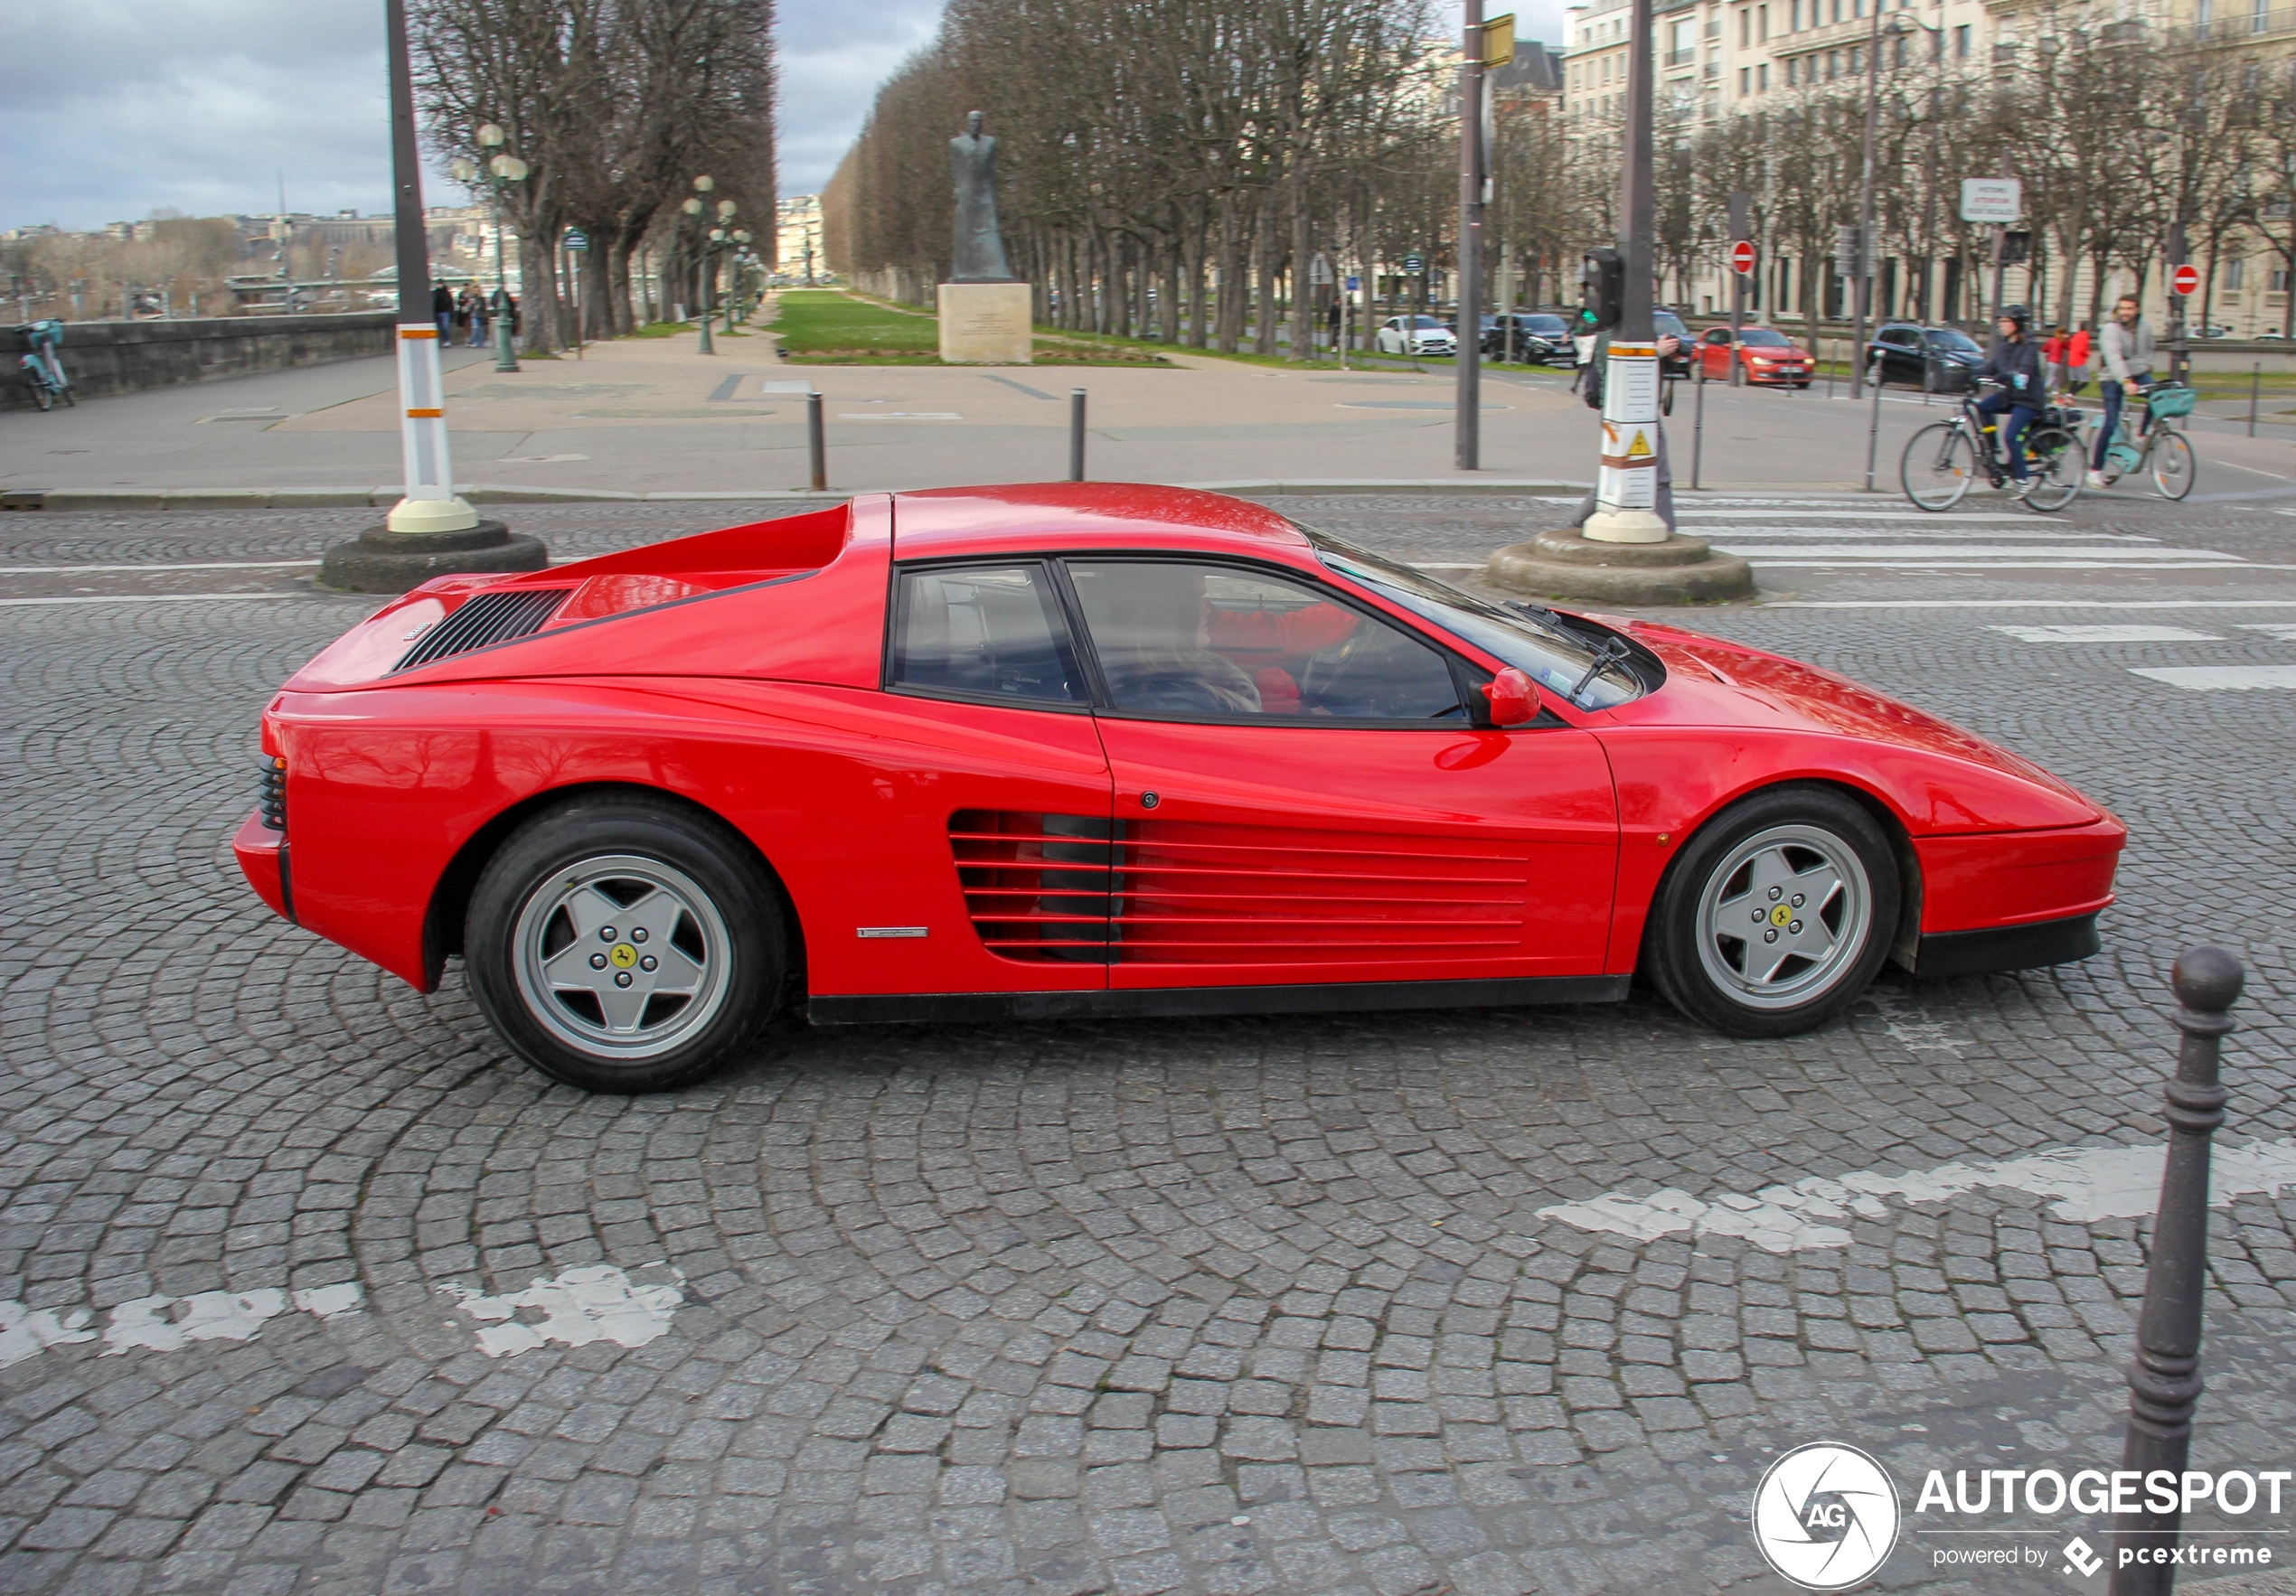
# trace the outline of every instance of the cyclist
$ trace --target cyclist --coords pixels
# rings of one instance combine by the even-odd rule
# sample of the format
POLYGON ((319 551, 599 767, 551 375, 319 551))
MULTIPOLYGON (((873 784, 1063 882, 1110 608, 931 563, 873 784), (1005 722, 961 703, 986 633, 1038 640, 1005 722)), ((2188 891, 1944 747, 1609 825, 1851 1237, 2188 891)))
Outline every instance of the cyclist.
POLYGON ((2023 434, 2047 402, 2040 351, 2029 339, 2030 312, 2025 305, 2004 306, 1997 318, 1998 343, 1992 354, 1975 372, 1976 377, 1991 379, 2001 384, 2002 391, 1986 397, 1974 407, 1984 418, 2007 418, 1999 427, 2000 440, 2017 493, 2021 494, 2030 487, 2023 446, 2023 434))
MULTIPOLYGON (((2142 320, 2140 302, 2134 295, 2124 295, 2117 300, 2112 317, 2100 334, 2097 346, 2102 366, 2103 422, 2097 436, 2088 480, 2092 485, 2103 486, 2113 479, 2106 474, 2109 448, 2115 438, 2126 393, 2133 388, 2141 396, 2153 386, 2154 338, 2150 328, 2142 320)), ((2150 429, 2149 411, 2143 426, 2150 429)))

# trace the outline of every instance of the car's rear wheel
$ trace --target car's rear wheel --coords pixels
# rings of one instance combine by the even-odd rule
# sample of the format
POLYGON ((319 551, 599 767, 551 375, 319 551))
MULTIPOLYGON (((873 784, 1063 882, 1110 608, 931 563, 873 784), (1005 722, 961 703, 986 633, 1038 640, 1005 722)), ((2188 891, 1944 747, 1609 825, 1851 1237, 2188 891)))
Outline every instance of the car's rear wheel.
POLYGON ((642 797, 578 799, 532 819, 494 855, 473 892, 466 925, 466 957, 474 993, 494 1029, 526 1060, 555 1079, 591 1091, 633 1094, 671 1089, 697 1080, 740 1054, 778 1003, 788 966, 781 915, 772 887, 738 836, 708 816, 642 797))
POLYGON ((1723 813, 1693 838, 1670 868, 1653 909, 1647 939, 1648 971, 1663 995, 1686 1014, 1731 1036, 1779 1037, 1813 1029, 1835 1017, 1864 992, 1886 958, 1899 912, 1900 885, 1889 844, 1874 819, 1850 798, 1824 788, 1790 785, 1757 793, 1723 813))

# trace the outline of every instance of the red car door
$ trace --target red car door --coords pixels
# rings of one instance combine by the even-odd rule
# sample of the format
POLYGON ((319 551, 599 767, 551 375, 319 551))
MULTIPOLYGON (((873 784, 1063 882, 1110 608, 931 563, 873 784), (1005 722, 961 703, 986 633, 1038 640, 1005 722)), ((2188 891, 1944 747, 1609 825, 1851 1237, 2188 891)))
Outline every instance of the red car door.
POLYGON ((1450 662, 1424 639, 1313 584, 1254 568, 1190 561, 1072 558, 1066 565, 1108 697, 1098 723, 1115 784, 1110 984, 1116 989, 1578 975, 1602 972, 1618 845, 1614 791, 1604 754, 1589 734, 1564 726, 1484 731, 1470 725, 1450 662))

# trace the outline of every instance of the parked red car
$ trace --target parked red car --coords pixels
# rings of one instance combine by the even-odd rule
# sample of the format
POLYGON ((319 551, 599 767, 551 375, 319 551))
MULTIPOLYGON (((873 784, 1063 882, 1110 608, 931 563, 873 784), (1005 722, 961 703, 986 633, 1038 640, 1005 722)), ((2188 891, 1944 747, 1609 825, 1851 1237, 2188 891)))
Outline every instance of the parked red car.
POLYGON ((1925 976, 2052 963, 2092 953, 2125 832, 2101 808, 2013 753, 1834 674, 1672 626, 1482 600, 1245 502, 1176 488, 1070 484, 887 493, 521 576, 442 577, 383 607, 298 671, 262 715, 262 801, 234 840, 246 877, 273 909, 429 991, 458 954, 479 1005, 511 1047, 554 1077, 600 1091, 656 1090, 692 1079, 747 1047, 767 1016, 794 1005, 815 1023, 1341 1009, 1620 1000, 1639 971, 1686 1012, 1732 1035, 1784 1037, 1839 1015, 1891 957, 1925 976))
MULTIPOLYGON (((1749 384, 1809 387, 1813 369, 1812 358, 1775 329, 1761 326, 1745 326, 1740 329, 1736 355, 1749 384)), ((1708 329, 1698 341, 1708 381, 1728 381, 1732 354, 1729 330, 1725 326, 1708 329)))

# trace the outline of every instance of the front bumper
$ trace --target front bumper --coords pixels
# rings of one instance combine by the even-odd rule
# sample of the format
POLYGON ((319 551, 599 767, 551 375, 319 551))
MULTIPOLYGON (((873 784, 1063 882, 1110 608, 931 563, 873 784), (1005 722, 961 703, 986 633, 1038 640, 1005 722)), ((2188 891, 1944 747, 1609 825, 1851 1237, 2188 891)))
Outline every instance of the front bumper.
POLYGON ((1918 941, 1914 970, 1918 980, 1945 979, 1970 974, 2022 970, 2076 961, 2098 953, 2102 945, 2094 912, 2065 918, 2004 927, 1923 934, 1918 941))
POLYGON ((251 812, 234 837, 232 846, 234 855, 250 886, 268 906, 291 923, 295 922, 290 858, 285 831, 267 824, 262 812, 251 812))

